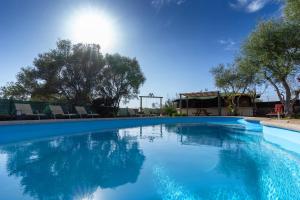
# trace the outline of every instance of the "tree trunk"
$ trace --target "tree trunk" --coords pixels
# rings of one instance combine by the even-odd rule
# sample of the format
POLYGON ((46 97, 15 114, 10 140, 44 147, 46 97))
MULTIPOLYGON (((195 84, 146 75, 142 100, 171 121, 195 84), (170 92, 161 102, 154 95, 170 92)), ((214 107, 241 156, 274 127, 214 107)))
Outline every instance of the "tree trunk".
POLYGON ((294 113, 293 110, 293 104, 286 100, 284 104, 284 111, 285 117, 292 117, 294 113))
POLYGON ((285 94, 285 99, 283 104, 284 106, 284 111, 285 117, 291 117, 293 114, 293 104, 294 104, 292 100, 292 96, 290 88, 287 82, 285 81, 287 80, 282 80, 282 84, 285 90, 286 96, 285 94))
MULTIPOLYGON (((281 103, 283 104, 284 108, 284 113, 286 117, 290 117, 294 114, 293 111, 293 106, 295 101, 293 99, 292 101, 292 96, 291 89, 286 79, 281 79, 281 81, 280 81, 285 91, 285 99, 284 97, 281 93, 278 86, 275 83, 272 79, 265 75, 265 77, 271 84, 274 88, 279 98, 281 103)), ((298 98, 298 94, 297 92, 296 98, 298 98)))

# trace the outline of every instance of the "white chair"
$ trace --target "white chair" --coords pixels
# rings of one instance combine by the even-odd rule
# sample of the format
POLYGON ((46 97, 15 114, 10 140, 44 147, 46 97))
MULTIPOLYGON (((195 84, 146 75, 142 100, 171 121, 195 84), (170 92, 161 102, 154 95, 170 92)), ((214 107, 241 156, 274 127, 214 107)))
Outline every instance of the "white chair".
POLYGON ((65 114, 61 106, 53 105, 49 105, 50 110, 55 120, 57 115, 60 116, 66 116, 70 118, 73 116, 76 116, 76 114, 71 114, 69 113, 65 114))
POLYGON ((86 107, 80 106, 75 106, 76 113, 77 112, 80 116, 81 119, 83 115, 84 116, 89 116, 93 118, 94 117, 100 116, 98 114, 94 113, 88 113, 85 108, 86 107))
POLYGON ((41 117, 41 116, 45 116, 45 114, 37 113, 36 114, 34 113, 33 112, 30 104, 15 103, 16 115, 19 116, 25 115, 26 116, 34 116, 38 117, 39 121, 41 117))

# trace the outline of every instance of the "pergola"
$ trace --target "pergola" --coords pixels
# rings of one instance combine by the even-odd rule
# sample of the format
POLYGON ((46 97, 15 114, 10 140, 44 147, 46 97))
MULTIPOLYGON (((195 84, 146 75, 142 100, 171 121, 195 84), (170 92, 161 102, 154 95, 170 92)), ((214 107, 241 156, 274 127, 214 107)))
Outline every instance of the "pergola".
POLYGON ((218 98, 218 113, 220 117, 221 115, 221 96, 219 91, 211 91, 209 92, 198 92, 184 93, 180 93, 180 101, 179 106, 180 110, 180 114, 182 114, 182 100, 185 99, 186 101, 187 116, 189 113, 189 105, 188 103, 189 99, 193 98, 194 99, 211 99, 218 98))
POLYGON ((150 95, 143 96, 139 96, 140 100, 140 112, 144 111, 143 110, 143 98, 149 98, 160 99, 160 113, 162 113, 162 101, 163 97, 159 96, 156 96, 152 93, 148 94, 150 95))

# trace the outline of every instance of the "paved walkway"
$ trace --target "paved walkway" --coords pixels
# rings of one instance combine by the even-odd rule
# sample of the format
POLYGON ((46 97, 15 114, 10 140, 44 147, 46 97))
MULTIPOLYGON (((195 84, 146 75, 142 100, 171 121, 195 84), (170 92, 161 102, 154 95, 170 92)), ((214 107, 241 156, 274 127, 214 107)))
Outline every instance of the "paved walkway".
POLYGON ((252 120, 259 121, 264 125, 273 126, 281 128, 289 129, 291 130, 300 131, 300 119, 282 119, 282 120, 266 118, 250 117, 245 118, 248 120, 252 120))

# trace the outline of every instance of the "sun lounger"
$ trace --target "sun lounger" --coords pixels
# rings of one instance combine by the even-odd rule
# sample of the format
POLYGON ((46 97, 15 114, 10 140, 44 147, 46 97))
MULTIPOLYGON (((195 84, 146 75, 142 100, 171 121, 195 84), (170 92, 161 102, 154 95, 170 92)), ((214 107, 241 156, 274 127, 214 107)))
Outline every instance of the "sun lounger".
POLYGON ((49 105, 50 110, 54 118, 56 119, 56 116, 62 116, 66 117, 67 116, 69 118, 73 117, 71 116, 75 116, 78 114, 71 114, 69 113, 65 114, 61 106, 53 105, 49 105))
POLYGON ((128 115, 131 117, 136 117, 137 115, 137 114, 134 109, 128 108, 128 115))
POLYGON ((86 116, 90 117, 89 116, 93 118, 94 117, 100 116, 98 115, 100 114, 92 113, 88 113, 85 108, 86 107, 80 106, 75 106, 76 113, 77 112, 80 116, 81 119, 83 117, 81 116, 86 116))
POLYGON ((275 106, 272 112, 271 112, 267 114, 266 115, 266 116, 271 118, 272 117, 276 117, 281 118, 279 117, 284 117, 284 111, 283 113, 284 109, 284 106, 281 104, 275 104, 275 106))
POLYGON ((44 116, 45 116, 45 114, 37 113, 33 113, 32 109, 30 104, 27 104, 15 103, 16 115, 19 116, 32 116, 36 117, 40 120, 41 117, 44 116))

